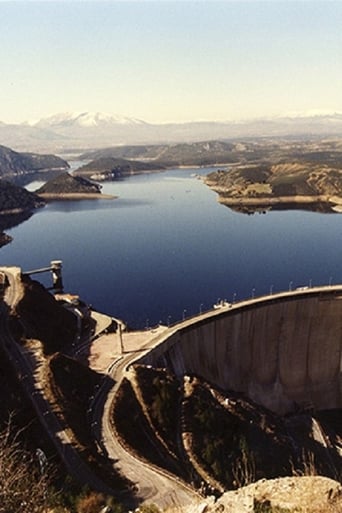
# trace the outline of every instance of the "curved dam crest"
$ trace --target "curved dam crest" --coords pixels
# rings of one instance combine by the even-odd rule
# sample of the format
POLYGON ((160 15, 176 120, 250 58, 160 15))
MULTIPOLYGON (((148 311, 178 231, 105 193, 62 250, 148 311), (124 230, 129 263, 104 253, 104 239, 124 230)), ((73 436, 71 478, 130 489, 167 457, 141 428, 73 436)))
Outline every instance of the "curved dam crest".
POLYGON ((285 414, 300 408, 330 409, 342 407, 342 286, 314 288, 304 292, 289 292, 242 302, 179 324, 151 350, 135 362, 160 367, 167 367, 178 376, 195 374, 225 390, 229 390, 245 394, 254 401, 280 414, 285 414))

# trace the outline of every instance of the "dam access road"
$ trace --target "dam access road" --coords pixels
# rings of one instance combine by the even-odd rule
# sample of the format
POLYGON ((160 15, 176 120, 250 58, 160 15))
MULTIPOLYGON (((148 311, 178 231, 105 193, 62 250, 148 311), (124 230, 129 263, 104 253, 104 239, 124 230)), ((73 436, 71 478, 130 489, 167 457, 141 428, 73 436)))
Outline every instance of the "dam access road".
MULTIPOLYGON (((100 362, 103 371, 113 380, 104 380, 93 399, 90 417, 94 437, 104 453, 115 460, 115 466, 135 484, 137 495, 142 502, 153 502, 161 507, 190 504, 194 504, 200 500, 199 495, 179 479, 172 475, 136 458, 122 444, 111 421, 111 407, 122 380, 129 372, 130 366, 136 363, 168 368, 177 375, 196 374, 224 389, 229 389, 244 393, 253 400, 279 413, 285 413, 297 408, 314 407, 318 409, 342 408, 342 285, 309 287, 252 298, 232 304, 223 304, 219 307, 171 326, 160 326, 156 329, 130 333, 119 329, 117 333, 101 334, 94 340, 88 341, 93 354, 89 359, 90 366, 95 364, 94 352, 98 354, 97 365, 103 353, 103 348, 110 343, 109 360, 100 362)), ((13 267, 0 269, 11 277, 6 292, 6 300, 10 309, 20 299, 20 288, 17 283, 18 273, 14 279, 13 267)), ((55 436, 59 438, 66 427, 60 427, 55 436)), ((4 344, 16 344, 6 336, 4 344)), ((5 320, 5 311, 2 317, 3 327, 5 320)), ((41 408, 37 400, 36 409, 41 408)))

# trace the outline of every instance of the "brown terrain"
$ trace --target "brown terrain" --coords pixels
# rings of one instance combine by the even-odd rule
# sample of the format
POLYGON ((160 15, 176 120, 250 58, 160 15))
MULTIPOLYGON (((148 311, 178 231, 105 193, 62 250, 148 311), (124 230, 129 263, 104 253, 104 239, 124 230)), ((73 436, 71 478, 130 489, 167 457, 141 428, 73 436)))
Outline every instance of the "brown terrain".
POLYGON ((287 162, 287 163, 243 165, 236 166, 229 171, 219 170, 209 174, 205 179, 205 183, 219 194, 219 202, 232 207, 272 207, 276 206, 286 208, 292 205, 306 206, 325 205, 327 209, 339 211, 342 207, 342 170, 327 164, 319 164, 296 162, 287 162))

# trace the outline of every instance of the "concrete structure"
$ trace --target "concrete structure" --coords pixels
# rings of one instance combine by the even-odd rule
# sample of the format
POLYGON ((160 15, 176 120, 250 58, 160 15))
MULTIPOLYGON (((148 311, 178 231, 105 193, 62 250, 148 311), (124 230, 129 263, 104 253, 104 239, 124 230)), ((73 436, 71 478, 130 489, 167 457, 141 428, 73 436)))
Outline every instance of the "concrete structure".
POLYGON ((168 331, 161 340, 155 343, 153 348, 135 361, 158 367, 168 367, 177 375, 194 374, 200 376, 221 388, 243 393, 253 400, 278 413, 285 413, 300 408, 313 407, 319 409, 342 407, 342 285, 297 290, 258 298, 232 305, 181 323, 168 331))
POLYGON ((54 260, 50 262, 50 267, 47 267, 33 270, 24 272, 23 274, 25 275, 29 275, 48 272, 51 272, 52 276, 53 287, 52 288, 56 290, 63 290, 62 271, 62 260, 54 260))

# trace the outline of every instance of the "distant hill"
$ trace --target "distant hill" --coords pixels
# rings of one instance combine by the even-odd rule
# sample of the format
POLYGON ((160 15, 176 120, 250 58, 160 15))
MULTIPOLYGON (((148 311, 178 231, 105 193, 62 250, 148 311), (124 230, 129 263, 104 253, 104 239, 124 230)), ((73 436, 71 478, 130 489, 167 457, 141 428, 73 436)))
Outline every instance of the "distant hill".
POLYGON ((69 165, 67 162, 59 157, 52 155, 44 155, 33 153, 20 153, 4 146, 0 146, 0 177, 9 179, 21 175, 39 171, 55 169, 68 169, 69 165))
POLYGON ((148 145, 133 145, 112 147, 86 152, 79 156, 80 160, 95 160, 83 169, 95 169, 100 168, 100 162, 106 165, 106 158, 110 166, 115 164, 109 159, 129 159, 137 165, 137 161, 154 165, 161 168, 188 166, 223 166, 227 164, 242 165, 258 165, 262 163, 269 163, 276 164, 292 162, 302 163, 307 168, 317 165, 323 165, 336 169, 340 169, 342 165, 342 140, 338 138, 324 139, 310 138, 302 139, 287 137, 289 138, 271 138, 249 139, 231 142, 214 140, 176 144, 148 145))
MULTIPOLYGON (((161 168, 175 166, 203 166, 217 164, 222 164, 239 161, 244 155, 240 143, 231 143, 220 141, 203 141, 177 144, 122 146, 103 149, 85 153, 81 155, 81 159, 133 159, 144 159, 144 166, 148 169, 147 164, 161 168)), ((137 166, 138 162, 134 161, 130 161, 132 166, 137 166)), ((143 164, 139 161, 139 165, 143 164)))
POLYGON ((121 158, 112 157, 108 156, 109 157, 101 157, 94 160, 78 169, 77 170, 77 175, 85 175, 98 180, 118 178, 119 177, 140 173, 146 171, 154 171, 164 169, 164 166, 152 162, 146 162, 134 161, 121 158))
POLYGON ((19 150, 63 152, 69 151, 79 148, 99 148, 107 146, 157 144, 165 144, 220 139, 226 140, 246 138, 267 137, 301 137, 342 136, 342 113, 334 113, 315 115, 300 115, 224 122, 208 121, 156 124, 133 118, 114 116, 100 113, 82 112, 84 113, 62 113, 32 123, 12 124, 0 123, 0 140, 4 144, 19 150))

